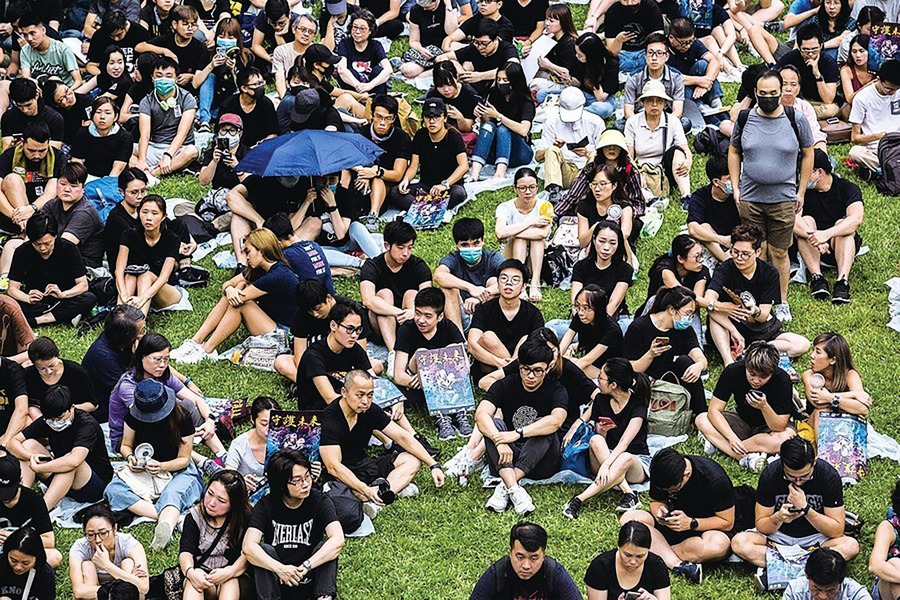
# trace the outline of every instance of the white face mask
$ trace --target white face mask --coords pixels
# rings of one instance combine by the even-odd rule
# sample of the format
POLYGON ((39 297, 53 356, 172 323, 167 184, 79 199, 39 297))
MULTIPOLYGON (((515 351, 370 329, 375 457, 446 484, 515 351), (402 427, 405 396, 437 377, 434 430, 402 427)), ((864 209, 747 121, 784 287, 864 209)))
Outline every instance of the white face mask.
POLYGON ((60 432, 63 431, 72 425, 74 420, 72 417, 67 419, 47 420, 45 418, 45 423, 53 430, 56 432, 60 432))

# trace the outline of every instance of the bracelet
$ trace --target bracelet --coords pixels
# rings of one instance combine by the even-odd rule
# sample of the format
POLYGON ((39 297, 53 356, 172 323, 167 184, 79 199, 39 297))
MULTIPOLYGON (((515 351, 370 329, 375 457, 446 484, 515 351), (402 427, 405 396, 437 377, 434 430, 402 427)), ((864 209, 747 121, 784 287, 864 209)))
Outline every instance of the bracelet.
POLYGON ((430 466, 430 470, 441 469, 441 465, 439 463, 435 463, 430 466))
POLYGON ((193 565, 188 567, 184 574, 185 577, 187 577, 190 571, 190 570, 194 568, 193 565))
POLYGON ((169 151, 164 151, 163 154, 163 156, 168 156, 170 159, 174 157, 173 156, 169 151))
POLYGON ((192 380, 191 376, 187 376, 185 379, 184 384, 185 387, 189 386, 192 380))

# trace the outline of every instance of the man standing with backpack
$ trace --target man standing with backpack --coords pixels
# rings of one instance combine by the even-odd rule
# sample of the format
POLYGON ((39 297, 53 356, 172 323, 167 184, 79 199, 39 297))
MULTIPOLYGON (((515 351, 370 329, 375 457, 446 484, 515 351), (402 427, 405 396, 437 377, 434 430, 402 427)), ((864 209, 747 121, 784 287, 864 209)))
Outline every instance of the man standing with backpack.
POLYGON ((787 301, 787 291, 790 267, 788 255, 796 214, 802 211, 805 193, 813 164, 813 138, 807 119, 799 118, 792 108, 781 105, 782 79, 778 71, 768 70, 761 74, 756 83, 756 107, 741 112, 734 126, 728 156, 729 173, 742 222, 755 224, 763 231, 764 251, 780 274, 781 302, 775 306, 775 316, 783 322, 792 320, 787 301))

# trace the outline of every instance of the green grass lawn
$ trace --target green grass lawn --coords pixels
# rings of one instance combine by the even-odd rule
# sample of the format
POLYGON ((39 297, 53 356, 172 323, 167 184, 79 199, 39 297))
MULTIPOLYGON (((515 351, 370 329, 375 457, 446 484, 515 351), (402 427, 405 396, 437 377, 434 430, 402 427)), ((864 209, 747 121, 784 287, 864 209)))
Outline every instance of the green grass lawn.
MULTIPOLYGON (((400 501, 379 515, 373 536, 349 540, 340 558, 339 589, 343 599, 466 599, 482 571, 507 550, 509 527, 519 519, 511 510, 500 516, 483 509, 490 492, 479 487, 474 478, 466 488, 453 483, 435 491, 426 468, 422 470, 416 481, 423 493, 417 499, 400 501)), ((874 399, 870 419, 879 432, 900 437, 900 423, 894 416, 900 407, 895 376, 900 370, 897 334, 885 326, 888 316, 886 280, 896 275, 900 244, 895 228, 900 219, 897 201, 879 196, 871 184, 862 184, 867 215, 860 232, 872 251, 857 262, 851 275, 852 304, 840 308, 810 299, 806 287, 792 285, 788 293, 794 318, 788 329, 811 338, 824 331, 835 331, 847 336, 867 390, 874 399)), ((620 499, 616 491, 589 503, 576 523, 562 517, 562 504, 580 488, 556 485, 530 488, 537 510, 528 518, 546 527, 550 537, 548 553, 565 564, 583 591, 582 577, 590 561, 598 554, 614 547, 618 526, 613 509, 620 499)), ((900 464, 875 459, 865 480, 846 492, 846 506, 865 518, 860 556, 851 563, 850 574, 870 587, 872 579, 866 567, 874 532, 888 504, 890 491, 900 472, 900 464)), ((267 395, 286 401, 286 389, 279 376, 221 363, 178 367, 192 376, 208 396, 231 397, 267 395)), ((230 273, 215 268, 209 258, 200 263, 213 271, 209 287, 191 292, 194 312, 150 316, 149 329, 165 334, 175 347, 194 333, 218 298, 219 285, 230 273)), ((696 587, 674 577, 674 599, 750 598, 759 596, 752 587, 749 567, 729 565, 708 567, 704 583, 696 587)), ((639 242, 638 253, 642 268, 638 282, 629 290, 629 305, 638 306, 646 296, 646 270, 655 256, 667 250, 669 243, 684 222, 685 215, 672 206, 657 237, 639 242)), ((415 251, 433 267, 453 248, 449 225, 419 235, 415 251)), ((489 233, 493 231, 495 206, 513 195, 512 188, 484 194, 464 207, 458 216, 481 217, 489 233)), ((65 358, 80 360, 97 332, 78 339, 71 328, 53 327, 39 330, 57 340, 65 358)), ((204 191, 192 177, 180 176, 165 180, 152 190, 165 196, 198 200, 204 191)), ((540 308, 546 320, 568 315, 569 292, 546 288, 540 308)), ((177 563, 177 540, 164 552, 148 553, 152 573, 177 563)), ((756 484, 756 477, 720 455, 718 459, 737 484, 756 484)), ((410 411, 414 425, 431 439, 437 439, 431 422, 422 412, 410 411)), ((81 532, 57 529, 57 545, 65 554, 81 532)), ((58 598, 71 598, 67 565, 58 571, 58 598)), ((706 184, 702 157, 695 157, 692 175, 694 187, 706 184)), ((338 291, 359 298, 357 280, 338 279, 338 291)), ((147 546, 152 538, 152 526, 143 524, 129 530, 147 546)), ((839 159, 841 176, 848 175, 840 160, 848 154, 847 144, 831 147, 831 155, 839 159)), ((710 390, 721 371, 721 362, 711 356, 710 390)), ((700 453, 701 446, 694 437, 679 447, 683 452, 700 453)), ((459 440, 440 445, 447 460, 463 442, 459 440)), ((808 367, 807 356, 794 361, 798 371, 808 367)), ((221 347, 226 348, 247 334, 242 330, 221 347)), ((727 96, 733 100, 737 85, 728 84, 727 96)), ((497 241, 490 234, 485 245, 497 249, 497 241)), ((826 275, 833 283, 833 272, 826 275)))

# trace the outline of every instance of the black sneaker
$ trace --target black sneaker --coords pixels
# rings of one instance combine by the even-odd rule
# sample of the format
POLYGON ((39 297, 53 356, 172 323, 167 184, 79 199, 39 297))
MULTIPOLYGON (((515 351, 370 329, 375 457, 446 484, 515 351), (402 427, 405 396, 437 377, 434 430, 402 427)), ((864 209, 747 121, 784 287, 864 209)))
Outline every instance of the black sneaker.
POLYGON ((561 189, 559 185, 555 184, 551 184, 546 187, 546 189, 548 196, 548 200, 551 204, 555 206, 559 202, 561 198, 561 189))
POLYGON ((687 196, 683 196, 680 200, 680 206, 682 211, 686 213, 688 212, 689 204, 690 200, 690 196, 689 195, 687 196))
POLYGON ((840 279, 835 282, 832 294, 832 304, 846 304, 850 303, 850 291, 849 282, 845 279, 840 279))
POLYGON ((619 505, 615 508, 616 512, 620 512, 623 513, 632 510, 640 509, 642 505, 639 496, 635 491, 628 494, 624 494, 622 500, 619 505))
POLYGON ((452 418, 454 426, 457 430, 460 437, 468 439, 472 435, 473 431, 472 425, 470 424, 468 416, 466 412, 460 412, 453 415, 452 418))
POLYGON ((419 441, 426 450, 435 460, 439 460, 442 452, 438 449, 433 447, 430 443, 425 437, 418 433, 413 436, 418 441, 419 441))
POLYGON ((812 275, 812 276, 809 282, 810 292, 814 298, 823 300, 828 298, 831 293, 827 281, 822 274, 812 275))
POLYGON ((562 512, 564 516, 572 520, 577 520, 582 506, 582 501, 577 496, 573 496, 564 506, 562 512))
POLYGON ((439 441, 444 442, 454 439, 456 436, 456 432, 453 426, 450 416, 443 414, 437 416, 435 420, 438 431, 438 437, 439 441))
POLYGON ((683 576, 691 582, 695 584, 700 584, 702 581, 702 564, 684 561, 672 569, 672 572, 683 576))

